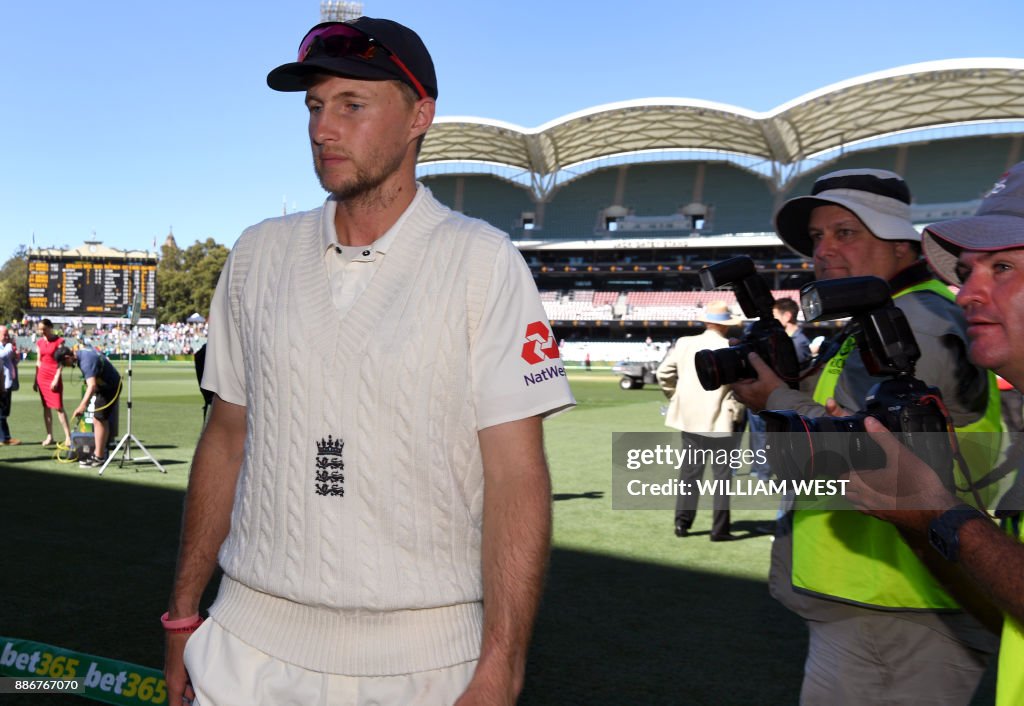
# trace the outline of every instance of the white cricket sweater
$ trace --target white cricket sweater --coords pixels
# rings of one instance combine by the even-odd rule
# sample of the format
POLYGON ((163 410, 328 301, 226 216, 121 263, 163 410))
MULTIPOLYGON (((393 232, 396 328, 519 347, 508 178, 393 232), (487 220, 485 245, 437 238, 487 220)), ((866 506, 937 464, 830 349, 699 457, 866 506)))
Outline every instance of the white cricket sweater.
POLYGON ((482 625, 482 589, 480 556, 483 479, 470 374, 471 317, 484 306, 496 252, 511 245, 504 233, 448 210, 428 195, 408 213, 383 266, 349 312, 340 318, 331 302, 320 237, 322 209, 267 221, 244 232, 229 261, 228 284, 239 332, 250 344, 244 359, 248 416, 247 446, 237 488, 230 532, 219 554, 225 575, 211 615, 238 638, 280 659, 314 670, 351 675, 389 675, 439 668, 478 658, 482 625))

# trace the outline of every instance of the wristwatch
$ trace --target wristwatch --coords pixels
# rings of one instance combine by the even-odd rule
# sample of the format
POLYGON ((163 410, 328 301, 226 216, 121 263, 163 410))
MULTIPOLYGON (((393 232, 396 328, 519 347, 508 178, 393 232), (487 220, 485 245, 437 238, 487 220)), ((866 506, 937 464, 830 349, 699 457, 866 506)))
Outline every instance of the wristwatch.
POLYGON ((973 519, 985 519, 986 515, 977 509, 967 504, 962 503, 948 510, 930 522, 928 532, 929 543, 942 557, 951 562, 958 561, 960 548, 959 529, 966 522, 973 519))

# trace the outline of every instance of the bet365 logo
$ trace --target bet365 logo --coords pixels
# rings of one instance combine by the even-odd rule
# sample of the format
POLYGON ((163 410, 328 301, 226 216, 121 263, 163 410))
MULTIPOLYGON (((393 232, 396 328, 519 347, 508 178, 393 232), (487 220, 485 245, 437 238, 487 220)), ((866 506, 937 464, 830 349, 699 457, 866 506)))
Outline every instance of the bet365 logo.
POLYGON ((527 325, 524 343, 522 349, 522 358, 531 365, 537 364, 550 359, 557 359, 559 355, 557 344, 552 333, 546 324, 540 320, 527 325))

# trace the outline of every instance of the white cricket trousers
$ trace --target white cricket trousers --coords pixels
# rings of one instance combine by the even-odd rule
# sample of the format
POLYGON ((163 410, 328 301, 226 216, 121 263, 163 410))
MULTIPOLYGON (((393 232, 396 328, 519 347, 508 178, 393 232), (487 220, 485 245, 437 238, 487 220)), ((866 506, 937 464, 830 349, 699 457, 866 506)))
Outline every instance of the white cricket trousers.
POLYGON ((381 706, 450 706, 462 693, 472 677, 478 661, 468 662, 437 670, 390 676, 348 676, 312 671, 277 659, 243 642, 222 628, 213 619, 207 619, 186 643, 184 659, 196 696, 194 706, 381 706))

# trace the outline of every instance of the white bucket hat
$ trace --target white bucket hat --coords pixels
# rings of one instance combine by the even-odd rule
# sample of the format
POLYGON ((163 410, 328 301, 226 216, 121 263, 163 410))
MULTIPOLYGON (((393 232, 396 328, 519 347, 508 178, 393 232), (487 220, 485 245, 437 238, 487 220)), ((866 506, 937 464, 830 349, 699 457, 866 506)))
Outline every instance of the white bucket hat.
POLYGON ((808 257, 813 256, 813 243, 807 230, 811 211, 821 205, 834 204, 847 209, 855 214, 875 237, 884 240, 921 242, 921 236, 912 225, 910 215, 911 194, 905 181, 897 174, 888 170, 865 169, 851 169, 833 172, 819 177, 815 182, 810 195, 789 199, 777 212, 774 219, 776 231, 782 240, 798 254, 808 257))

